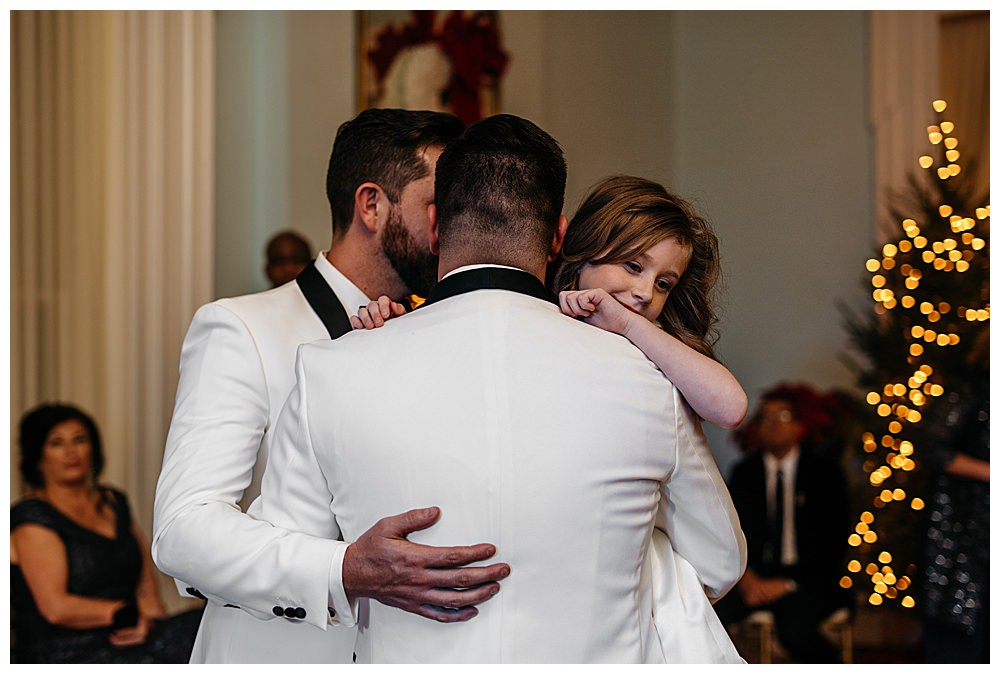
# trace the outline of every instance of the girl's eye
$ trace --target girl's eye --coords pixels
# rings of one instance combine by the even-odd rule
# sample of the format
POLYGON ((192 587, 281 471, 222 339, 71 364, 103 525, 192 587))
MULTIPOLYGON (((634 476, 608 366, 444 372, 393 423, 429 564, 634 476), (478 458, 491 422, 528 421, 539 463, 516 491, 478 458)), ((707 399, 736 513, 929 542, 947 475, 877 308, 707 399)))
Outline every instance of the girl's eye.
POLYGON ((665 293, 670 291, 673 285, 669 282, 664 280, 658 280, 656 283, 658 290, 665 293))
POLYGON ((633 261, 625 262, 625 267, 630 271, 637 273, 641 272, 641 266, 637 263, 633 261))

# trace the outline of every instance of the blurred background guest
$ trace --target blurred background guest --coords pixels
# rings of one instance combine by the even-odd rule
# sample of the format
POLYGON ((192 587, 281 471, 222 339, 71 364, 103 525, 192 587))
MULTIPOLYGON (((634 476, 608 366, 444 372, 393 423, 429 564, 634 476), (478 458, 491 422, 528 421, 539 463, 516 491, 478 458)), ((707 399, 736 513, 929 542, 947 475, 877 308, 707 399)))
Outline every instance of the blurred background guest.
POLYGON ((965 362, 967 369, 955 373, 948 387, 947 399, 932 407, 928 415, 924 443, 933 494, 928 504, 928 527, 924 543, 923 600, 925 659, 927 663, 989 663, 989 630, 988 607, 989 571, 989 331, 986 327, 976 338, 965 362))
POLYGON ((267 263, 265 269, 265 273, 271 284, 272 288, 282 285, 296 278, 312 259, 312 251, 310 243, 302 236, 290 230, 286 230, 278 233, 271 238, 266 248, 267 263))
POLYGON ((714 606, 723 624, 730 625, 757 611, 765 610, 773 614, 776 638, 793 659, 801 663, 839 663, 840 655, 821 633, 820 624, 838 609, 852 606, 852 596, 838 585, 850 530, 850 513, 845 479, 841 466, 803 441, 811 435, 804 410, 797 387, 778 386, 763 395, 756 414, 738 436, 751 453, 733 468, 729 488, 747 540, 748 562, 746 573, 734 589, 714 606))
POLYGON ((134 523, 125 494, 97 483, 104 463, 100 434, 92 418, 73 406, 44 403, 26 413, 20 421, 20 469, 31 492, 11 507, 11 593, 14 633, 13 661, 20 663, 187 663, 200 617, 200 608, 168 618, 157 589, 148 548, 134 523))

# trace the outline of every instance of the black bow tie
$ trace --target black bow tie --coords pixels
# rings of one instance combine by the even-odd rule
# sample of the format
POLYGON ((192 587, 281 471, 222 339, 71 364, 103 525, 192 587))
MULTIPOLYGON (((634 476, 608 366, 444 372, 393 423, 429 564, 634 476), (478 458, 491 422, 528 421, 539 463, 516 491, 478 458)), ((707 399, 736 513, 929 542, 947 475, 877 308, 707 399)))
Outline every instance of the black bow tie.
POLYGON ((558 305, 558 298, 544 286, 540 280, 531 274, 515 269, 496 267, 482 267, 453 274, 440 281, 430 292, 424 306, 458 295, 481 289, 498 289, 521 293, 558 305))

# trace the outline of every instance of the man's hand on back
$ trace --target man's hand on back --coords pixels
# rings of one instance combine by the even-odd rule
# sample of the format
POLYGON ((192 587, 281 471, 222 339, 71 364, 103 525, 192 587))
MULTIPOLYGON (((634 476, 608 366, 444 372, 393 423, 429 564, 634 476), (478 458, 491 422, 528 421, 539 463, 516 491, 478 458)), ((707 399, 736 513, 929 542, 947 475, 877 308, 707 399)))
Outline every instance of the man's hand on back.
POLYGON ((458 622, 467 620, 479 614, 475 606, 491 598, 500 590, 499 581, 509 575, 510 567, 502 562, 483 567, 469 567, 465 565, 489 559, 496 553, 495 546, 488 544, 448 547, 434 547, 412 543, 405 538, 410 533, 428 528, 440 517, 440 509, 433 507, 414 510, 380 520, 346 549, 342 573, 345 590, 349 599, 369 597, 389 606, 442 622, 458 622))

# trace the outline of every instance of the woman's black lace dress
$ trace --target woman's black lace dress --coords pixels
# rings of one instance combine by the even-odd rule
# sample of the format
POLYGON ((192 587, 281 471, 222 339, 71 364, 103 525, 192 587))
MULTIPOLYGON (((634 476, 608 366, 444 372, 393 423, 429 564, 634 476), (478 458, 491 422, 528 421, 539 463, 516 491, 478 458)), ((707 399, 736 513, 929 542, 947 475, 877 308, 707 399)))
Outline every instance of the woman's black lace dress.
MULTIPOLYGON (((121 648, 111 646, 107 640, 113 628, 70 629, 50 624, 41 616, 19 566, 11 564, 11 594, 14 630, 14 661, 21 663, 126 663, 187 662, 200 616, 198 611, 183 614, 158 625, 143 645, 121 648)), ((142 569, 142 552, 132 532, 132 520, 126 497, 118 491, 107 490, 109 501, 116 514, 115 538, 109 538, 78 525, 45 501, 29 498, 14 505, 10 510, 11 531, 22 524, 35 524, 53 530, 65 544, 68 564, 68 592, 79 596, 119 600, 134 599, 142 569)))

